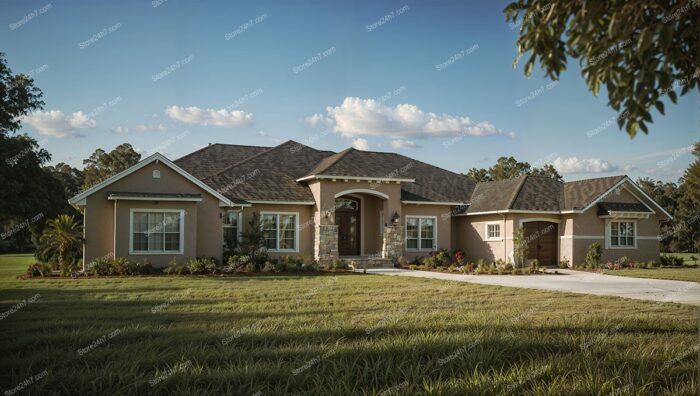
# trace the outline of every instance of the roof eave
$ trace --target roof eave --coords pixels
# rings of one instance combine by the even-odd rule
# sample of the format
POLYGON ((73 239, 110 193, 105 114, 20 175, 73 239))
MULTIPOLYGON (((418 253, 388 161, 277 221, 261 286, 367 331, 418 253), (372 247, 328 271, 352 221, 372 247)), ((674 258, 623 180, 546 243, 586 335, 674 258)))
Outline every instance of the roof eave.
POLYGON ((341 175, 343 176, 333 175, 310 175, 302 177, 296 180, 298 182, 314 179, 323 180, 344 180, 367 181, 390 182, 398 182, 396 183, 405 182, 414 183, 416 179, 400 178, 393 178, 375 177, 353 176, 341 175))

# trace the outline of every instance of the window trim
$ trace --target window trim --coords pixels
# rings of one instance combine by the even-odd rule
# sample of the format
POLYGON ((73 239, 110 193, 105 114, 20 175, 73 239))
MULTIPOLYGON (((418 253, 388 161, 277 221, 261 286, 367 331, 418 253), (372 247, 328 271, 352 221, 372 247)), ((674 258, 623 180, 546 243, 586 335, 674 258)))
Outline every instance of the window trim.
POLYGON ((404 218, 404 244, 405 250, 411 252, 430 251, 434 251, 438 249, 438 225, 437 216, 406 215, 404 218), (422 248, 421 226, 420 219, 434 219, 433 245, 431 248, 422 248), (407 230, 408 226, 408 218, 414 218, 418 219, 418 245, 417 243, 418 248, 409 248, 407 243, 408 239, 408 234, 407 230))
MULTIPOLYGON (((177 209, 131 208, 129 216, 129 255, 161 255, 184 254, 184 233, 185 211, 184 209, 177 209), (179 213, 180 217, 179 238, 179 250, 147 251, 135 251, 133 246, 134 240, 134 212, 145 213, 179 213)), ((164 249, 165 245, 163 245, 164 249)))
POLYGON ((638 234, 638 227, 637 220, 627 219, 606 219, 605 230, 605 249, 625 249, 630 250, 637 249, 638 243, 637 244, 638 234), (633 228, 634 232, 633 239, 633 246, 628 246, 612 245, 611 236, 611 226, 613 222, 618 223, 633 223, 633 228))
POLYGON ((277 227, 276 232, 277 248, 279 245, 280 237, 279 239, 280 228, 279 215, 295 215, 295 223, 294 228, 295 232, 294 245, 294 249, 266 249, 270 252, 277 253, 275 252, 298 253, 299 249, 300 219, 299 212, 292 212, 270 211, 261 211, 260 213, 261 225, 262 228, 263 224, 262 220, 264 215, 277 215, 277 227))
MULTIPOLYGON (((242 219, 242 212, 240 211, 237 212, 233 211, 226 211, 228 212, 224 212, 224 216, 226 216, 231 213, 235 213, 237 216, 236 237, 237 245, 240 246, 241 239, 242 219)), ((223 237, 223 232, 225 228, 233 228, 235 227, 228 226, 224 223, 224 219, 222 217, 222 235, 223 237)), ((224 238, 223 243, 223 247, 226 248, 226 241, 224 238)))
POLYGON ((503 235, 504 231, 503 228, 503 222, 501 221, 488 221, 490 222, 485 222, 484 227, 484 241, 502 241, 504 240, 503 235), (499 236, 497 237, 489 237, 489 233, 488 229, 489 225, 498 225, 499 227, 499 236))

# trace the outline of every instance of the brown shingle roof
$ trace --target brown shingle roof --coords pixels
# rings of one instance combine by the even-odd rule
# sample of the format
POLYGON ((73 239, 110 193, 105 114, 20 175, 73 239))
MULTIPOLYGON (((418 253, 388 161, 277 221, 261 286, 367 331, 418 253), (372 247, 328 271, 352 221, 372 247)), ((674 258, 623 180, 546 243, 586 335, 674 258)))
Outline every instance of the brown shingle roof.
POLYGON ((239 204, 250 200, 281 201, 314 201, 311 191, 305 183, 296 181, 302 177, 316 175, 379 178, 412 179, 416 182, 402 182, 401 199, 405 201, 444 202, 470 202, 467 213, 503 210, 560 211, 584 208, 626 176, 615 176, 564 183, 545 177, 528 175, 512 179, 477 184, 464 176, 394 153, 362 151, 350 148, 337 153, 318 150, 293 141, 289 141, 274 147, 245 146, 222 144, 211 145, 176 160, 176 164, 239 204))
POLYGON ((474 188, 475 183, 464 176, 395 153, 362 151, 350 148, 325 158, 305 176, 305 177, 322 175, 329 176, 365 177, 372 178, 415 179, 414 183, 402 183, 402 200, 417 201, 450 202, 464 202, 468 200, 474 188))
POLYGON ((543 176, 524 175, 516 178, 506 180, 478 183, 471 198, 470 204, 467 213, 485 212, 503 210, 557 211, 576 210, 584 208, 611 188, 617 183, 625 178, 625 176, 618 176, 589 179, 565 183, 543 176))
POLYGON ((202 180, 228 197, 249 200, 298 201, 315 201, 308 186, 295 180, 305 174, 315 165, 331 153, 327 151, 320 151, 293 141, 289 141, 275 147, 270 148, 247 159, 222 170, 202 180))
POLYGON ((588 179, 564 183, 564 202, 562 210, 576 210, 584 208, 627 176, 613 176, 601 178, 588 179))
POLYGON ((212 144, 184 156, 174 161, 174 163, 182 168, 186 171, 199 179, 203 179, 220 171, 228 167, 269 149, 269 147, 235 145, 229 144, 212 144))
POLYGON ((484 212, 508 209, 515 198, 520 187, 526 177, 522 177, 497 181, 478 183, 475 188, 470 200, 470 205, 466 213, 484 212))

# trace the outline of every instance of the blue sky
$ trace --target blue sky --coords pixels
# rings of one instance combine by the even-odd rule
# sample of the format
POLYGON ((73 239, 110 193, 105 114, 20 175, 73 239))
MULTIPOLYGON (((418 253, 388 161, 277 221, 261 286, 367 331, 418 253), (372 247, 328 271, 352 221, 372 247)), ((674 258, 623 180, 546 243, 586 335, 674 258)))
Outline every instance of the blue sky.
POLYGON ((567 180, 626 173, 633 177, 644 176, 675 181, 693 158, 686 148, 700 139, 700 116, 697 90, 681 98, 678 105, 667 103, 665 117, 655 112, 649 135, 640 134, 632 140, 617 128, 604 91, 597 99, 586 89, 577 64, 571 64, 558 84, 551 84, 537 68, 530 79, 512 67, 517 31, 506 24, 502 10, 507 2, 447 1, 438 2, 388 1, 335 2, 307 1, 203 2, 171 0, 103 2, 42 0, 38 1, 3 1, 0 46, 14 72, 33 73, 36 85, 44 91, 45 110, 26 119, 22 131, 36 138, 53 156, 53 162, 66 162, 82 168, 82 161, 98 147, 108 150, 126 141, 145 154, 157 150, 174 159, 213 142, 270 146, 291 139, 319 148, 337 151, 352 145, 363 149, 398 152, 457 172, 491 165, 498 157, 511 155, 534 164, 555 163, 567 180))

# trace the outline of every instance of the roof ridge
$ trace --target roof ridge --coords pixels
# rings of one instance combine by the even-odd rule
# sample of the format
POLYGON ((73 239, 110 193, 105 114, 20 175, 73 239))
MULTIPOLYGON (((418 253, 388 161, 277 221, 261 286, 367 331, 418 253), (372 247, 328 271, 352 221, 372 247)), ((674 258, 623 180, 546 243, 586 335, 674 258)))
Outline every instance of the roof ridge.
POLYGON ((224 168, 217 172, 210 175, 202 180, 206 180, 214 176, 217 176, 224 172, 251 160, 255 158, 259 157, 289 143, 297 144, 305 147, 309 147, 297 142, 292 140, 288 140, 276 146, 270 147, 266 150, 252 156, 244 159, 225 168, 224 168))
POLYGON ((267 146, 243 145, 236 144, 218 143, 213 143, 204 146, 200 148, 174 160, 172 161, 174 162, 179 161, 190 156, 194 154, 210 148, 213 146, 220 145, 230 146, 245 147, 266 148, 270 148, 267 146))
POLYGON ((611 178, 622 178, 629 177, 625 174, 621 174, 623 175, 616 175, 599 177, 589 178, 577 180, 569 181, 564 182, 564 184, 576 183, 580 182, 584 182, 593 180, 597 180, 611 178))
POLYGON ((338 162, 343 158, 350 152, 356 150, 352 147, 348 147, 348 148, 337 153, 331 155, 322 159, 317 166, 326 159, 330 158, 334 156, 338 157, 334 159, 328 164, 325 167, 318 169, 315 168, 310 171, 314 174, 318 174, 327 170, 332 166, 338 162))
POLYGON ((521 179, 517 187, 514 191, 514 193, 509 202, 507 206, 507 209, 511 209, 520 192, 521 191, 526 179, 531 175, 524 174, 526 175, 521 175, 519 178, 521 179))

